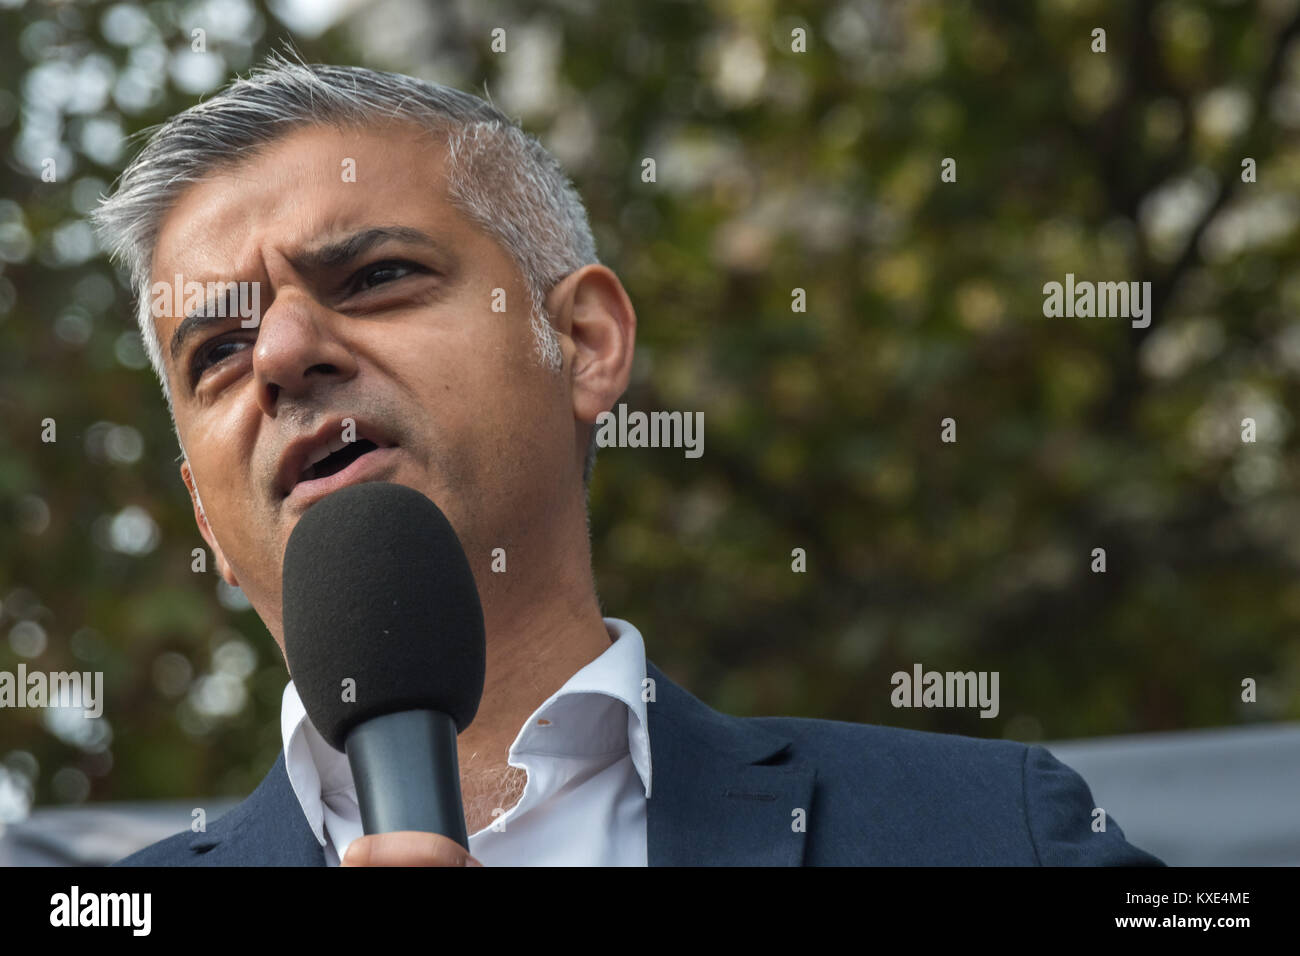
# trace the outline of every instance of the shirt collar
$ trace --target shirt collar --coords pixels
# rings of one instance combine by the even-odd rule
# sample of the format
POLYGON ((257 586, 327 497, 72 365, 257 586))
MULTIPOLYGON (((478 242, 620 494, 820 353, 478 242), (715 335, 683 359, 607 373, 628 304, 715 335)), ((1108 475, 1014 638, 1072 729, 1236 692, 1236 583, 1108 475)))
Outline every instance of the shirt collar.
POLYGON ((510 760, 523 753, 589 757, 627 750, 649 799, 651 791, 651 766, 646 704, 643 695, 646 676, 644 643, 639 631, 627 621, 605 617, 604 622, 611 635, 611 647, 576 673, 525 721, 509 751, 510 760), (592 697, 605 697, 605 702, 597 704, 592 697), (624 722, 616 719, 625 714, 624 722))
MULTIPOLYGON (((603 618, 612 643, 603 653, 579 670, 525 721, 509 750, 509 761, 524 753, 580 757, 597 756, 626 749, 643 784, 646 798, 650 799, 652 778, 646 704, 643 697, 646 675, 644 641, 638 630, 628 622, 617 618, 603 618), (615 719, 625 713, 625 722, 615 719)), ((281 727, 288 777, 318 843, 325 846, 323 796, 355 789, 347 757, 327 744, 307 717, 303 703, 292 680, 287 683, 282 698, 281 727)))

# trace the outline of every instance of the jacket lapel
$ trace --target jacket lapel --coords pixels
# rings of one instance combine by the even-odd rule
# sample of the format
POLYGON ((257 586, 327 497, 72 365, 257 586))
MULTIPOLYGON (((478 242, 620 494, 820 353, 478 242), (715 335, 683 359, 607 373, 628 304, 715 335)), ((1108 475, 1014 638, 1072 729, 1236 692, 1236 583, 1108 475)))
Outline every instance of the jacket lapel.
POLYGON ((288 779, 284 754, 282 750, 275 764, 256 790, 233 810, 213 823, 206 832, 195 834, 189 844, 190 851, 198 857, 193 863, 206 866, 244 866, 249 864, 272 866, 325 866, 324 852, 311 829, 288 779))
POLYGON ((816 771, 790 760, 790 739, 765 731, 751 721, 715 712, 669 679, 647 658, 647 676, 654 680, 655 699, 646 705, 651 754, 651 794, 647 807, 647 845, 649 866, 802 866, 808 825, 816 771))

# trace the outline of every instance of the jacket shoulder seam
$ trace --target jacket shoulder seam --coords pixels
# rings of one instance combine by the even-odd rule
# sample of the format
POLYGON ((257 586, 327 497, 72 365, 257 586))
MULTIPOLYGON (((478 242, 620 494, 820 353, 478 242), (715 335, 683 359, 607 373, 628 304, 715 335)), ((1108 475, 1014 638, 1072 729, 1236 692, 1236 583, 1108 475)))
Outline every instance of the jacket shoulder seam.
POLYGON ((1022 757, 1021 773, 1022 777, 1022 800, 1026 827, 1033 852, 1036 865, 1040 867, 1044 865, 1039 851, 1031 817, 1030 799, 1028 783, 1029 779, 1028 764, 1031 748, 1025 745, 1022 757))

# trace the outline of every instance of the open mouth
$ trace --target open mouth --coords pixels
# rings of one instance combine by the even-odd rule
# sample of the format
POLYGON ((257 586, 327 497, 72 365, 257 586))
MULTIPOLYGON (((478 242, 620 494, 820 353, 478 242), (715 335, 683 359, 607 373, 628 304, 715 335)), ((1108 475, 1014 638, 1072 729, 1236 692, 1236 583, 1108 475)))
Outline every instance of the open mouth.
POLYGON ((343 448, 328 455, 319 461, 305 468, 299 478, 299 482, 308 481, 331 476, 342 470, 364 455, 379 448, 375 443, 367 439, 360 439, 349 443, 343 448))

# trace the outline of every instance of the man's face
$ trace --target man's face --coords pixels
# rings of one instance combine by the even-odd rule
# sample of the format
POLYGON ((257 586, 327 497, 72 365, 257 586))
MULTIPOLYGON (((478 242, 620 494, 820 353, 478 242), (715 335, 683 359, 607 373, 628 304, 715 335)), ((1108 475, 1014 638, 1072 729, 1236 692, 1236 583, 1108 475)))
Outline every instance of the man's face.
MULTIPOLYGON (((228 581, 241 587, 283 649, 280 598, 282 557, 288 537, 307 506, 344 482, 385 479, 418 489, 441 507, 457 531, 477 576, 495 547, 506 548, 553 512, 574 481, 574 413, 563 376, 538 364, 525 282, 510 256, 446 201, 442 147, 414 127, 393 125, 352 132, 314 126, 288 135, 237 167, 219 172, 184 192, 161 225, 152 268, 152 282, 260 282, 261 327, 243 328, 238 313, 199 326, 173 358, 173 338, 185 316, 170 308, 156 322, 187 460, 181 475, 200 498, 206 520, 199 523, 228 581), (350 417, 357 437, 378 445, 333 480, 301 480, 300 472, 331 442, 337 447, 350 417), (505 312, 493 311, 494 290, 504 290, 505 312), (294 458, 291 446, 306 437, 314 440, 294 458)), ((562 336, 566 372, 573 352, 572 341, 562 336)))

